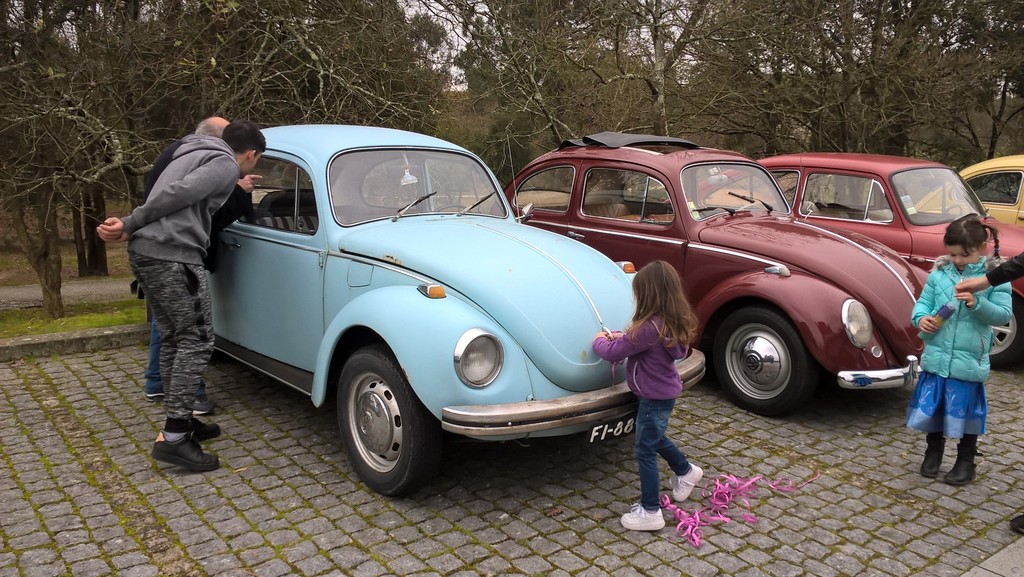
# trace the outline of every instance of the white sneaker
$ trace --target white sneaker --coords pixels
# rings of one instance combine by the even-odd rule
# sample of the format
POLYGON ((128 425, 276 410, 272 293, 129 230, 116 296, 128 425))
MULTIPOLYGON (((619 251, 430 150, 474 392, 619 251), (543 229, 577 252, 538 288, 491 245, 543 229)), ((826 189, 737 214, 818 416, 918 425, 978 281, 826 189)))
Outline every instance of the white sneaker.
POLYGON ((691 468, 689 472, 681 476, 673 476, 671 481, 673 500, 678 502, 686 500, 695 486, 700 482, 703 476, 703 470, 698 466, 691 463, 691 468))
POLYGON ((662 529, 666 524, 660 508, 655 511, 647 511, 639 504, 635 504, 630 512, 622 515, 621 520, 622 526, 627 529, 641 531, 656 531, 662 529))

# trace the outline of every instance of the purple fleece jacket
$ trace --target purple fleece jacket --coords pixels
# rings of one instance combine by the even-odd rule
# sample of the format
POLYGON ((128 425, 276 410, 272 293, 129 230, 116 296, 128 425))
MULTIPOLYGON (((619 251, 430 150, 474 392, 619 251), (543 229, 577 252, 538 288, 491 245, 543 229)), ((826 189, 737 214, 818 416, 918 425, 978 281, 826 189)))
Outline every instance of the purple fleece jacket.
POLYGON ((657 400, 674 399, 682 393, 681 381, 675 365, 675 360, 683 358, 688 354, 688 346, 678 344, 666 348, 659 334, 660 318, 654 317, 635 331, 632 341, 626 334, 620 334, 612 340, 602 335, 594 339, 593 347, 598 356, 607 361, 614 362, 626 361, 627 385, 640 398, 657 400))

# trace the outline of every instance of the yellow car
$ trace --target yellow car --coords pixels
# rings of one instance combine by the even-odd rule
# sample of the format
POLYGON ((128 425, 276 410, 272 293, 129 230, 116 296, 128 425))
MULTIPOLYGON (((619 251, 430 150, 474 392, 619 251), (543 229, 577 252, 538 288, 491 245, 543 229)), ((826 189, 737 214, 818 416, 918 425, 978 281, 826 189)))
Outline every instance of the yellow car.
POLYGON ((960 171, 960 175, 974 190, 993 218, 1002 223, 1024 225, 1024 195, 1022 195, 1022 181, 1024 181, 1024 154, 1001 157, 981 162, 968 167, 960 171))

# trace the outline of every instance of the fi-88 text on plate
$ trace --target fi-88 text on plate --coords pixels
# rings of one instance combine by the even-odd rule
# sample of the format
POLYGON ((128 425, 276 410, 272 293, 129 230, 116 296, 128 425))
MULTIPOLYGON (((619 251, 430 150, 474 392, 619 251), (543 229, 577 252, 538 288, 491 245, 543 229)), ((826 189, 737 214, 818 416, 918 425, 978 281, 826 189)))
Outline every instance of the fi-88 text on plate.
POLYGON ((615 423, 597 425, 591 430, 589 442, 602 441, 608 438, 613 438, 625 434, 631 433, 635 425, 635 418, 630 418, 627 420, 621 420, 615 423))

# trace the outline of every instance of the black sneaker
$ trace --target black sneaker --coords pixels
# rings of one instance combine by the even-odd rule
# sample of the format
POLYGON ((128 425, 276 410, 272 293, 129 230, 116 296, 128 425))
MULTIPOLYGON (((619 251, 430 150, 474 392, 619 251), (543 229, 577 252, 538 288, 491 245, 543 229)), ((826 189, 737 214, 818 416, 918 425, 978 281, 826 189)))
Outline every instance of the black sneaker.
POLYGON ((212 414, 214 411, 214 406, 206 394, 196 395, 193 406, 193 416, 212 414))
POLYGON ((1016 517, 1010 521, 1010 528, 1017 533, 1024 534, 1024 514, 1023 514, 1016 517))
POLYGON ((155 460, 175 465, 193 471, 211 471, 219 468, 219 459, 214 455, 204 453, 201 447, 191 434, 188 434, 176 443, 164 440, 158 440, 154 444, 151 454, 155 460))
POLYGON ((152 392, 144 391, 144 394, 147 401, 154 402, 158 401, 163 399, 165 395, 161 389, 160 391, 152 392))
POLYGON ((221 432, 221 428, 216 423, 204 423, 194 417, 191 421, 191 430, 193 437, 196 441, 206 441, 220 436, 221 432))

